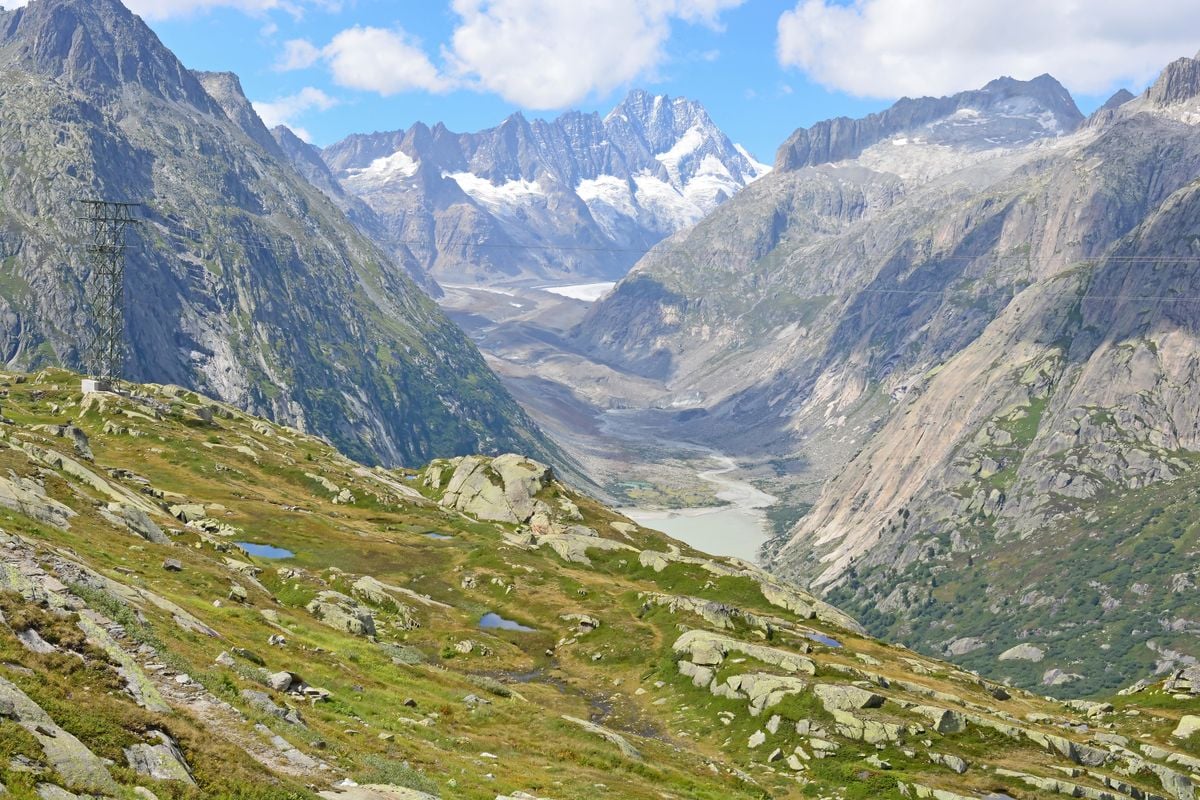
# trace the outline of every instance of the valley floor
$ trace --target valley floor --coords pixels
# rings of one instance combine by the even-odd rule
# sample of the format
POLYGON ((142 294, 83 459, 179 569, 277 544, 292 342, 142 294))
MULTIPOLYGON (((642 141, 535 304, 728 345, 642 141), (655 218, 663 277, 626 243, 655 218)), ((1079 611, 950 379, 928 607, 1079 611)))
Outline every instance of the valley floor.
POLYGON ((600 363, 574 349, 566 335, 610 284, 486 287, 449 283, 440 302, 450 317, 469 333, 512 394, 596 484, 591 490, 642 524, 661 530, 707 552, 757 561, 760 549, 776 531, 767 510, 777 504, 776 493, 794 484, 795 476, 782 476, 769 466, 769 453, 725 453, 679 428, 688 415, 666 384, 600 363))

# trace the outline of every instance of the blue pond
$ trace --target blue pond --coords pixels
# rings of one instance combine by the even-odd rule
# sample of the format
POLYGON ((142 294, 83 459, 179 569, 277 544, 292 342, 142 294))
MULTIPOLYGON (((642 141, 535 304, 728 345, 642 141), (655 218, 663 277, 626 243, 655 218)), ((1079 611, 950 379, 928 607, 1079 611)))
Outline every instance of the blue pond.
POLYGON ((454 538, 453 536, 430 531, 423 534, 425 537, 436 540, 450 540, 454 538))
POLYGON ((837 640, 823 634, 814 632, 810 632, 805 635, 812 640, 824 645, 831 647, 842 647, 842 644, 837 640))
POLYGON ((245 542, 235 543, 250 555, 270 559, 286 559, 293 558, 295 554, 289 550, 269 545, 245 542))
POLYGON ((521 625, 514 621, 506 619, 493 612, 489 612, 482 617, 479 623, 480 627, 486 629, 495 629, 524 632, 535 632, 535 629, 521 625))

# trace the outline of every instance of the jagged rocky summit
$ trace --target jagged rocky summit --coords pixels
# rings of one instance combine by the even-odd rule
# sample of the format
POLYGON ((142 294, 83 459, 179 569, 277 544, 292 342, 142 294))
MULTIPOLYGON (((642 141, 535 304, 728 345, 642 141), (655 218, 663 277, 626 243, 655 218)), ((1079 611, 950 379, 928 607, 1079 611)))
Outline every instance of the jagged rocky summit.
POLYGON ((528 120, 517 112, 495 128, 471 134, 453 133, 440 123, 432 128, 420 122, 405 131, 355 135, 325 149, 321 155, 346 191, 368 203, 393 241, 407 246, 429 273, 440 280, 490 283, 535 279, 613 280, 622 277, 639 254, 674 231, 693 223, 770 170, 728 139, 698 102, 636 90, 607 115, 570 112, 552 120, 528 120))

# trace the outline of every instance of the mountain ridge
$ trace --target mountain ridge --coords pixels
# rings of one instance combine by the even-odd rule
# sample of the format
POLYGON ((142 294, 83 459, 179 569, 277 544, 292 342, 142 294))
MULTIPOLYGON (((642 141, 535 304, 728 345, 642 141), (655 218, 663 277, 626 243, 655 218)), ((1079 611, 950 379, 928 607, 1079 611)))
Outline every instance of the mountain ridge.
MULTIPOLYGON (((874 633, 940 653, 959 639, 981 642, 961 659, 972 668, 1034 686, 1066 672, 1077 676, 1074 692, 1111 686, 1162 658, 1155 647, 1195 659, 1187 638, 1160 628, 1156 609, 1173 607, 1181 620, 1193 612, 1168 586, 1190 557, 1192 544, 1142 517, 1125 518, 1121 502, 1144 502, 1182 513, 1171 487, 1192 474, 1195 439, 1189 385, 1198 319, 1192 306, 1168 298, 1197 296, 1186 266, 1194 255, 1188 230, 1200 168, 1195 140, 1194 60, 1170 65, 1154 89, 1108 109, 1068 135, 1039 124, 1040 109, 1021 111, 1041 137, 1025 144, 989 137, 935 141, 901 131, 861 149, 857 158, 776 171, 642 261, 589 315, 573 335, 575 344, 600 362, 663 382, 658 408, 684 408, 670 434, 761 465, 795 515, 766 553, 775 572, 816 588, 861 617, 874 633), (1088 536, 1100 536, 1115 553, 1143 532, 1154 547, 1117 565, 1104 559, 1072 560, 1068 542, 1086 548, 1088 536), (1002 650, 1032 640, 1046 655, 1040 671, 997 660, 1002 650), (1127 580, 1149 588, 1145 597, 1129 593, 1127 580)), ((955 120, 957 100, 940 111, 955 120)))
POLYGON ((0 69, 6 73, 0 106, 0 159, 7 182, 0 196, 0 239, 4 239, 3 338, 7 363, 17 365, 80 364, 92 327, 85 275, 65 266, 80 262, 79 233, 63 218, 71 200, 84 195, 152 201, 128 254, 130 375, 203 388, 246 407, 327 436, 366 461, 412 462, 432 455, 515 447, 541 452, 550 446, 500 385, 472 344, 410 280, 405 270, 359 233, 329 198, 304 180, 284 158, 230 75, 206 75, 228 112, 135 15, 113 0, 37 0, 0 18, 0 69))
MULTIPOLYGON (((1073 132, 1084 119, 1070 95, 1059 82, 1046 73, 1029 81, 1018 81, 1008 77, 997 78, 978 90, 967 91, 943 98, 903 98, 884 111, 856 120, 844 117, 819 122, 807 129, 798 129, 779 148, 776 158, 776 170, 790 170, 853 158, 868 147, 896 134, 913 131, 965 110, 988 112, 1014 105, 1013 101, 1023 99, 1032 100, 1052 115, 1054 129, 1045 120, 1035 120, 1041 129, 1061 134, 1073 132)), ((1040 130, 1008 131, 1011 141, 1016 144, 1038 136, 1040 130)))
POLYGON ((587 281, 622 277, 637 253, 713 208, 767 171, 729 140, 697 102, 634 90, 607 115, 569 111, 552 120, 529 120, 518 111, 493 128, 471 134, 453 133, 440 122, 432 127, 420 121, 404 131, 353 135, 321 151, 323 158, 348 191, 366 201, 385 220, 395 240, 408 242, 430 274, 452 280, 510 281, 548 278, 587 281))

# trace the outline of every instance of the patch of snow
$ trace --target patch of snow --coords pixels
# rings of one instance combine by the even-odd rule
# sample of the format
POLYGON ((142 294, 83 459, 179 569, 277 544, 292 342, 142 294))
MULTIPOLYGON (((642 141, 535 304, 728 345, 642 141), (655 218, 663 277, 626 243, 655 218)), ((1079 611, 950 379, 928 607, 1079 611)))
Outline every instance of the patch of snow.
POLYGON ((683 195, 705 213, 712 210, 720 203, 736 194, 743 187, 731 174, 723 162, 711 153, 704 156, 695 174, 684 187, 683 195))
POLYGON ((394 154, 376 159, 368 166, 364 168, 347 170, 347 182, 363 185, 381 184, 396 179, 411 178, 417 171, 420 163, 403 151, 398 151, 394 154))
POLYGON ((510 297, 516 296, 513 292, 489 286, 460 284, 455 284, 439 282, 440 286, 445 289, 452 289, 470 291, 477 291, 500 295, 510 297))
POLYGON ((644 171, 633 178, 636 186, 636 198, 639 205, 647 211, 659 229, 665 232, 672 232, 697 222, 704 214, 704 210, 672 185, 644 171))
POLYGON ((594 179, 582 179, 574 191, 590 208, 595 204, 600 204, 628 217, 634 217, 636 213, 633 197, 627 180, 609 175, 601 175, 594 179))
POLYGON ((757 161, 741 144, 734 144, 735 149, 742 157, 748 161, 751 166, 753 173, 749 182, 752 182, 764 176, 772 170, 772 166, 757 161))
POLYGON ((611 175, 603 175, 593 179, 586 179, 581 181, 574 191, 584 201, 596 222, 608 235, 616 237, 619 232, 622 219, 637 220, 640 216, 640 209, 635 200, 628 181, 611 175))
POLYGON ((499 185, 494 184, 489 180, 469 172, 443 173, 443 177, 454 180, 466 194, 495 212, 502 213, 545 198, 545 193, 537 181, 511 180, 499 185))
POLYGON ((681 176, 681 165, 684 160, 696 152, 704 143, 704 135, 699 126, 693 126, 666 152, 655 155, 655 159, 665 167, 673 183, 677 186, 681 186, 685 180, 681 176))
POLYGON ((561 296, 590 303, 597 301, 604 296, 615 286, 615 282, 601 282, 597 283, 580 284, 561 286, 553 286, 539 287, 541 290, 561 296))

